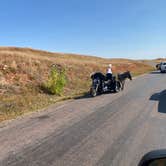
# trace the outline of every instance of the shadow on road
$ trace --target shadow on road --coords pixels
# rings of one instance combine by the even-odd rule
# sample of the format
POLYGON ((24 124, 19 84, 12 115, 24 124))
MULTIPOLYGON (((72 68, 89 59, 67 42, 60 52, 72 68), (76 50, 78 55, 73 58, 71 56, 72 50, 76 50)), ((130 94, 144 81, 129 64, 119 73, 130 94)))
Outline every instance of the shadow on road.
POLYGON ((89 92, 87 92, 82 95, 76 97, 73 99, 81 99, 92 98, 92 97, 89 92))
MULTIPOLYGON (((87 92, 82 95, 76 97, 73 99, 82 99, 91 98, 95 98, 91 96, 90 92, 87 92)), ((102 93, 97 95, 97 96, 109 94, 115 94, 112 92, 106 92, 102 93)))
POLYGON ((152 74, 164 74, 159 71, 153 71, 149 73, 152 74))
POLYGON ((159 101, 158 108, 158 112, 162 113, 166 113, 166 90, 162 91, 163 92, 153 94, 150 98, 150 100, 159 101))

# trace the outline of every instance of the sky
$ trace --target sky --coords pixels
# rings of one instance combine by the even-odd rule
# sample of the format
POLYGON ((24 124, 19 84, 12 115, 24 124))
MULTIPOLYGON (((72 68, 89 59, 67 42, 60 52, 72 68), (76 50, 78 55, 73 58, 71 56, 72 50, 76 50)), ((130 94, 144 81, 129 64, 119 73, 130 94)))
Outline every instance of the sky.
POLYGON ((0 0, 0 46, 9 46, 28 47, 51 51, 55 52, 72 53, 84 54, 98 56, 108 58, 120 58, 143 59, 151 59, 161 57, 166 57, 166 0, 0 0))

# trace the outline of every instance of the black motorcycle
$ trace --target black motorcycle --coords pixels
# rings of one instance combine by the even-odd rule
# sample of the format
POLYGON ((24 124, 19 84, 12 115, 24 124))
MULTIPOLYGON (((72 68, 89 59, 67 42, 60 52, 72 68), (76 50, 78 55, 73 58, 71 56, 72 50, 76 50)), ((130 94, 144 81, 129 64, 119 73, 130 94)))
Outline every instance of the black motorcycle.
POLYGON ((91 75, 92 83, 90 90, 90 94, 94 97, 105 92, 119 92, 121 89, 121 83, 117 80, 115 76, 113 76, 110 78, 108 78, 107 74, 106 76, 104 75, 100 72, 97 72, 91 75))

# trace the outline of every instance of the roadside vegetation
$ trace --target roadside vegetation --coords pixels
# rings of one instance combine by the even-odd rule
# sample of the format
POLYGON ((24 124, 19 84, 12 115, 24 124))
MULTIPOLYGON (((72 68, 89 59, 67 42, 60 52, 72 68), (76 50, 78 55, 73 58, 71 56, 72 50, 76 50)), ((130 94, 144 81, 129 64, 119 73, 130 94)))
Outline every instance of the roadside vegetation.
POLYGON ((138 61, 123 59, 107 59, 87 56, 70 54, 52 53, 44 51, 30 49, 28 48, 1 47, 0 50, 0 121, 11 119, 29 112, 35 111, 45 107, 58 101, 75 97, 83 94, 89 91, 89 89, 91 82, 90 78, 90 74, 95 71, 100 71, 105 73, 106 68, 109 63, 113 63, 113 69, 114 73, 123 72, 127 70, 131 71, 134 76, 149 72, 153 70, 153 68, 145 63, 138 61))
POLYGON ((61 95, 63 91, 65 84, 66 84, 66 80, 65 71, 62 67, 58 67, 57 65, 52 65, 50 73, 48 77, 48 80, 41 85, 41 89, 46 93, 54 95, 61 95))

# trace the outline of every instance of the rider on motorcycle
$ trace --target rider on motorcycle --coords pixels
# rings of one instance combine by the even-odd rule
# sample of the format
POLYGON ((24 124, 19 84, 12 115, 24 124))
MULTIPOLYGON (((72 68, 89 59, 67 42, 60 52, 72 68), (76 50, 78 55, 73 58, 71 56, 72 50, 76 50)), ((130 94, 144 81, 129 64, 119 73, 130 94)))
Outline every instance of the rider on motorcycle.
POLYGON ((112 78, 112 73, 113 75, 112 70, 112 64, 109 64, 107 70, 106 74, 106 78, 107 80, 111 80, 112 78))

